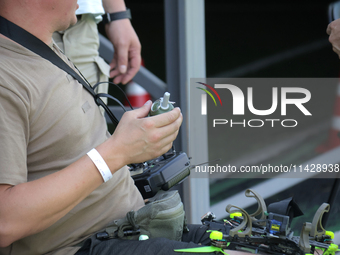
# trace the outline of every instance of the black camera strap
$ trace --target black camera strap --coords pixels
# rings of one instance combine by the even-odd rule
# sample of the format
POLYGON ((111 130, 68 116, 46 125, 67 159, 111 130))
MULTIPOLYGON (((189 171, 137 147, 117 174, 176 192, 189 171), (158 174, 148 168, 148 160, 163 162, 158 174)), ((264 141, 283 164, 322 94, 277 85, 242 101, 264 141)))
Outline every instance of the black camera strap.
POLYGON ((83 85, 83 86, 93 97, 95 101, 98 106, 102 106, 108 115, 111 120, 113 124, 117 125, 119 121, 114 115, 109 108, 101 99, 96 93, 90 84, 81 77, 66 63, 47 45, 39 39, 30 33, 15 24, 0 16, 0 33, 42 57, 66 72, 83 85))

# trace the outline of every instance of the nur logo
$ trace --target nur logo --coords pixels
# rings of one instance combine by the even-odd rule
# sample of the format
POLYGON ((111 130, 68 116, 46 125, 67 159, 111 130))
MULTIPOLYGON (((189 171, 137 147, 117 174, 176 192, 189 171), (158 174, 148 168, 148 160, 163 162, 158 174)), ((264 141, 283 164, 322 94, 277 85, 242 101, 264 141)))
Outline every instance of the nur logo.
MULTIPOLYGON (((287 105, 294 105, 305 115, 312 115, 306 108, 303 104, 307 103, 311 99, 311 95, 310 91, 304 88, 294 87, 281 87, 281 97, 279 97, 278 88, 273 86, 272 91, 272 104, 269 109, 261 110, 255 108, 253 102, 253 88, 248 86, 247 91, 247 104, 249 111, 255 115, 262 116, 271 114, 275 112, 279 105, 278 99, 281 98, 281 115, 284 116, 287 114, 287 105), (292 93, 304 95, 304 97, 298 98, 288 98, 288 94, 292 93)), ((227 89, 231 92, 233 100, 233 115, 245 115, 245 97, 241 89, 234 85, 230 84, 215 84, 215 88, 227 89)), ((202 94, 201 99, 202 108, 201 109, 201 115, 207 115, 207 98, 206 94, 202 94)), ((210 89, 218 98, 222 107, 222 103, 219 95, 213 87, 207 84, 200 82, 196 82, 203 85, 210 89)), ((198 87, 197 88, 202 90, 209 94, 213 100, 216 107, 217 105, 216 101, 212 93, 205 89, 198 87)))
MULTIPOLYGON (((205 92, 205 93, 201 95, 201 115, 207 115, 207 95, 210 96, 216 107, 218 103, 215 97, 217 97, 222 107, 222 102, 220 96, 215 89, 226 89, 232 94, 232 102, 225 102, 225 107, 232 103, 232 115, 252 116, 245 112, 246 108, 249 112, 257 116, 268 116, 263 119, 259 118, 253 119, 244 118, 243 120, 238 118, 237 120, 220 118, 216 119, 212 119, 212 126, 215 127, 218 125, 228 125, 231 127, 238 126, 256 128, 262 127, 265 125, 269 125, 273 127, 280 123, 282 127, 286 128, 291 127, 296 127, 299 122, 295 119, 280 119, 276 117, 274 118, 268 117, 279 109, 282 117, 287 115, 287 106, 291 107, 295 106, 303 115, 308 116, 312 115, 306 108, 305 104, 309 102, 311 98, 311 94, 309 90, 301 87, 271 87, 271 95, 267 93, 265 94, 259 94, 261 100, 269 100, 271 97, 271 104, 270 108, 262 109, 258 109, 254 107, 253 92, 253 87, 247 87, 247 91, 246 96, 239 87, 231 84, 214 84, 214 88, 206 83, 200 82, 196 82, 206 87, 205 88, 195 87, 199 89, 205 92)), ((290 114, 292 116, 299 116, 295 109, 294 115, 290 114)), ((220 114, 224 114, 222 110, 220 114)))
MULTIPOLYGON (((207 94, 204 94, 201 95, 201 100, 202 104, 201 111, 201 115, 206 115, 207 113, 207 95, 208 94, 213 100, 215 104, 216 107, 217 105, 216 101, 215 99, 211 92, 210 92, 206 89, 200 87, 196 87, 199 89, 205 91, 207 94)), ((217 97, 222 107, 222 102, 220 97, 216 90, 211 86, 207 84, 200 82, 196 82, 203 85, 210 89, 217 97)))

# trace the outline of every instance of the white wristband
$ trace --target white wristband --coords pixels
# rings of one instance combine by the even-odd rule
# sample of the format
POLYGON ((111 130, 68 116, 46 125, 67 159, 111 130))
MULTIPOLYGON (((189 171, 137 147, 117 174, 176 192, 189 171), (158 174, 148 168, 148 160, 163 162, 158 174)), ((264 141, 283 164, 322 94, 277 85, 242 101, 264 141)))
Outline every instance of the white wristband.
POLYGON ((109 168, 102 157, 101 156, 96 149, 92 149, 92 150, 87 153, 87 154, 93 162, 97 168, 101 175, 104 181, 105 182, 106 182, 112 178, 112 174, 109 168))

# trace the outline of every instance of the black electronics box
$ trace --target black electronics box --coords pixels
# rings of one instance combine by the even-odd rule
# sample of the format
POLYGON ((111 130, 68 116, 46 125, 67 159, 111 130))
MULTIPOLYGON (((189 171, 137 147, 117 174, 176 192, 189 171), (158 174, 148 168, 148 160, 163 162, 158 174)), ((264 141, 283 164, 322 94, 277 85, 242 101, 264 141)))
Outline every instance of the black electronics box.
POLYGON ((174 152, 144 163, 144 165, 137 168, 130 169, 131 175, 135 182, 135 184, 138 188, 144 199, 152 197, 161 189, 166 191, 177 184, 183 181, 190 173, 190 160, 185 152, 174 152))

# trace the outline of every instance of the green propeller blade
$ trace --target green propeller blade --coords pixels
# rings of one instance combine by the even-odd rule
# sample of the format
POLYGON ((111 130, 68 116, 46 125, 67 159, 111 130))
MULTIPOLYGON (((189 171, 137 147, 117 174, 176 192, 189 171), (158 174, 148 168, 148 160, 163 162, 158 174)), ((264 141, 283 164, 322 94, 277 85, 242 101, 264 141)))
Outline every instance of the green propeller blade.
POLYGON ((208 253, 217 251, 222 253, 226 255, 228 255, 228 254, 224 252, 222 248, 217 247, 213 246, 205 246, 201 247, 192 248, 180 249, 173 250, 176 252, 180 252, 197 253, 208 253))

